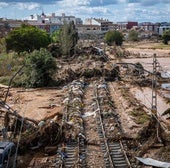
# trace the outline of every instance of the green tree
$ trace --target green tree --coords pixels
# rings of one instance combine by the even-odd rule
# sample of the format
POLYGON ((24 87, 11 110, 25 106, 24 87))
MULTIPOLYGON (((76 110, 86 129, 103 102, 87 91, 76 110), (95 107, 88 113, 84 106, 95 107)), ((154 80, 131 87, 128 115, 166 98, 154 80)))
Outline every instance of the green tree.
POLYGON ((53 43, 59 43, 60 41, 60 37, 61 29, 59 30, 57 30, 52 33, 51 38, 51 39, 53 43))
POLYGON ((61 30, 60 37, 60 42, 61 46, 62 54, 66 56, 72 56, 74 54, 76 43, 77 45, 78 38, 78 34, 74 24, 74 22, 70 22, 69 24, 65 23, 64 24, 61 30))
POLYGON ((134 30, 132 30, 129 32, 128 39, 128 40, 133 41, 138 41, 139 40, 138 36, 138 32, 134 30))
POLYGON ((163 43, 167 45, 169 40, 170 40, 170 30, 166 30, 163 34, 162 39, 163 39, 163 43))
POLYGON ((114 30, 115 31, 108 31, 105 35, 104 39, 106 43, 110 46, 114 44, 118 45, 116 46, 121 46, 123 42, 123 34, 118 31, 114 30))
POLYGON ((5 38, 0 38, 0 53, 4 53, 6 50, 6 45, 5 38))
POLYGON ((38 50, 41 48, 46 48, 50 42, 50 38, 48 34, 44 31, 33 26, 22 25, 20 28, 17 28, 10 32, 6 38, 6 47, 7 51, 12 50, 13 50, 19 53, 24 51, 31 52, 36 49, 38 50))
POLYGON ((61 47, 59 43, 52 43, 48 46, 48 50, 52 55, 52 56, 56 58, 61 56, 62 55, 61 52, 61 47))
POLYGON ((53 57, 60 57, 62 55, 61 50, 60 38, 61 34, 61 29, 59 30, 57 30, 52 33, 51 38, 52 42, 48 47, 48 51, 50 51, 53 57))
POLYGON ((27 87, 42 87, 49 86, 53 80, 53 76, 56 70, 56 62, 54 58, 55 57, 52 57, 51 53, 47 51, 48 50, 42 48, 38 51, 39 50, 35 50, 26 57, 26 66, 24 75, 23 82, 27 87))

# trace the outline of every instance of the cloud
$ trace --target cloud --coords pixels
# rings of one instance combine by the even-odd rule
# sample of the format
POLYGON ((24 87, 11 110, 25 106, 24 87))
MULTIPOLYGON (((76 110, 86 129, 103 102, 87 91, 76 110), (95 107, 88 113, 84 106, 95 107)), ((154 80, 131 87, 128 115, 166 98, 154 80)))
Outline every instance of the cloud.
POLYGON ((105 6, 109 5, 116 4, 120 1, 116 0, 89 0, 90 2, 90 6, 105 6))
POLYGON ((23 10, 31 10, 39 8, 41 6, 37 3, 16 3, 16 7, 17 5, 18 9, 23 10))
POLYGON ((75 1, 69 0, 63 0, 59 2, 60 5, 65 6, 81 6, 96 7, 101 7, 113 4, 117 4, 118 2, 118 0, 73 0, 75 1))
POLYGON ((31 3, 29 2, 34 3, 47 4, 51 4, 57 2, 58 1, 62 1, 60 0, 2 0, 2 2, 11 3, 31 3))
POLYGON ((62 14, 60 13, 66 12, 67 15, 77 15, 79 17, 97 17, 105 15, 110 13, 108 8, 104 6, 89 6, 90 4, 89 5, 89 0, 76 0, 72 3, 66 3, 67 2, 71 0, 64 0, 65 3, 64 3, 60 2, 58 4, 58 8, 56 12, 58 14, 62 14))
MULTIPOLYGON (((170 3, 170 0, 126 0, 128 4, 129 3, 139 3, 144 6, 151 6, 155 5, 159 3, 165 4, 170 3)), ((122 0, 118 0, 120 1, 122 0)))
POLYGON ((4 2, 0 2, 0 8, 4 8, 9 6, 9 4, 4 2))
POLYGON ((170 0, 0 0, 0 15, 6 17, 13 18, 13 17, 17 18, 21 18, 26 17, 32 14, 40 14, 43 9, 46 14, 50 14, 55 11, 56 15, 61 15, 61 13, 66 13, 66 15, 72 15, 77 17, 81 17, 83 19, 90 17, 103 18, 108 19, 114 22, 119 21, 149 21, 153 22, 164 21, 169 21, 170 11, 170 0), (14 14, 11 13, 16 13, 14 14))
POLYGON ((61 0, 63 1, 59 1, 58 4, 59 6, 64 7, 75 7, 86 6, 90 5, 90 0, 75 0, 71 2, 69 1, 71 0, 61 0))
MULTIPOLYGON (((167 21, 169 20, 170 8, 168 8, 168 6, 170 7, 170 4, 167 4, 167 7, 163 6, 164 10, 162 10, 162 6, 158 4, 158 5, 149 6, 145 8, 142 7, 136 3, 132 3, 128 5, 124 12, 124 14, 126 17, 126 21, 131 20, 131 21, 146 22, 158 22, 167 21)), ((121 14, 120 17, 121 18, 122 18, 121 14)))
POLYGON ((70 3, 73 6, 89 6, 93 7, 106 6, 118 4, 138 3, 144 6, 151 6, 160 3, 167 4, 165 3, 170 3, 170 0, 2 0, 1 3, 34 3, 50 5, 51 4, 55 4, 59 2, 62 4, 66 6, 68 6, 70 3))

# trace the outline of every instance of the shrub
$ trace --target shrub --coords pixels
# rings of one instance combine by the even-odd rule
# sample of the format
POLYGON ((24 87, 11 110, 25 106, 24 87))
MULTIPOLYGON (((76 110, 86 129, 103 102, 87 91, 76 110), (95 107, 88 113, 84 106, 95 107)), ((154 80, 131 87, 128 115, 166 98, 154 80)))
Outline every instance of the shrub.
POLYGON ((114 44, 118 46, 121 46, 123 42, 123 34, 118 31, 108 31, 105 36, 104 39, 106 43, 110 46, 114 44))
POLYGON ((56 70, 56 62, 54 58, 54 56, 53 58, 50 52, 49 52, 45 49, 40 49, 40 51, 36 50, 29 54, 28 55, 26 59, 26 66, 24 76, 22 81, 23 81, 27 87, 42 87, 49 86, 50 84, 53 80, 53 76, 56 70))

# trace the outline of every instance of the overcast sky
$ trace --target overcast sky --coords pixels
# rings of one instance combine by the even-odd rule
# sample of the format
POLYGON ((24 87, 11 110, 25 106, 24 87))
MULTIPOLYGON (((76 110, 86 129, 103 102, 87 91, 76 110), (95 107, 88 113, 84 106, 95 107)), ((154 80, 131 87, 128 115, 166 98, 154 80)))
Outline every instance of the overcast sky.
POLYGON ((0 18, 24 19, 28 17, 32 14, 41 14, 43 9, 45 14, 57 13, 55 14, 60 16, 63 12, 67 15, 73 15, 79 17, 83 19, 91 17, 101 18, 108 19, 113 22, 122 21, 134 21, 143 22, 147 21, 154 22, 164 22, 162 21, 170 22, 170 0, 0 0, 0 18))

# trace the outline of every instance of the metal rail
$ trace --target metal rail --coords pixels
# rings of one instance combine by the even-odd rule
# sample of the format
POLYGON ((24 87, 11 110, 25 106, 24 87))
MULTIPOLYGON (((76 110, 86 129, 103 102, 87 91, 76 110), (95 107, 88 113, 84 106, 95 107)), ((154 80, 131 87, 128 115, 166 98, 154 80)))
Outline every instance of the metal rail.
MULTIPOLYGON (((108 129, 106 126, 106 121, 103 119, 102 114, 103 113, 102 109, 102 105, 100 102, 100 98, 99 91, 97 87, 98 86, 93 86, 96 105, 97 110, 96 121, 98 129, 98 134, 100 138, 101 142, 101 147, 104 157, 105 167, 108 168, 115 168, 119 167, 124 168, 129 167, 126 161, 125 160, 125 156, 123 151, 122 150, 123 146, 119 141, 111 142, 108 138, 107 134, 106 133, 106 129, 108 129)), ((80 163, 80 155, 84 154, 85 150, 84 149, 84 140, 79 137, 74 141, 70 142, 66 147, 65 152, 68 156, 63 158, 58 159, 58 165, 63 165, 60 167, 75 167, 73 166, 82 167, 86 167, 86 163, 80 163)), ((70 100, 69 105, 67 103, 65 113, 63 117, 63 122, 67 120, 68 122, 69 120, 70 108, 72 100, 75 98, 72 93, 69 93, 69 95, 72 95, 70 100)), ((109 91, 103 90, 107 93, 109 91)), ((81 133, 84 130, 80 130, 81 133)))
POLYGON ((102 119, 101 114, 101 110, 99 100, 98 91, 96 87, 94 90, 94 94, 97 106, 98 111, 97 116, 97 121, 99 137, 100 137, 101 141, 104 141, 104 143, 101 142, 101 145, 103 149, 104 147, 106 151, 106 155, 104 156, 105 160, 106 167, 107 166, 113 168, 114 168, 114 164, 110 154, 109 148, 106 137, 104 128, 102 119), (109 162, 108 164, 107 159, 108 157, 109 162))
MULTIPOLYGON (((110 97, 108 97, 109 90, 108 90, 105 88, 101 90, 104 91, 108 94, 104 95, 103 91, 101 96, 98 89, 97 85, 96 88, 94 90, 95 98, 97 106, 98 111, 97 114, 97 123, 99 132, 99 136, 101 140, 101 146, 102 150, 105 154, 104 156, 106 168, 112 167, 115 168, 131 168, 131 166, 125 150, 124 147, 125 141, 124 143, 121 139, 115 140, 109 140, 108 133, 105 133, 109 130, 110 131, 107 125, 107 118, 104 117, 102 108, 103 104, 100 101, 100 97, 102 96, 106 96, 109 102, 110 100, 111 102, 110 97)), ((111 103, 112 116, 114 118, 115 122, 118 126, 119 133, 121 134, 122 132, 120 126, 121 126, 115 114, 115 112, 112 108, 113 108, 111 103)), ((106 83, 105 84, 106 86, 106 83)))
MULTIPOLYGON (((80 167, 85 167, 85 165, 86 165, 84 160, 82 160, 82 155, 84 155, 84 139, 80 136, 78 136, 80 132, 81 133, 83 134, 83 125, 79 125, 80 127, 77 137, 67 139, 67 141, 63 151, 63 146, 60 146, 58 152, 56 159, 57 160, 56 165, 62 167, 66 168, 75 167, 79 168, 80 167)), ((81 99, 81 96, 79 95, 74 94, 74 88, 72 89, 73 86, 76 86, 79 91, 84 89, 78 84, 74 83, 72 84, 71 82, 68 93, 68 97, 66 97, 67 101, 66 106, 65 104, 65 109, 63 112, 62 124, 63 126, 65 122, 67 124, 72 118, 74 116, 74 112, 79 112, 81 117, 81 110, 78 109, 81 109, 81 104, 77 101, 81 99), (76 108, 77 106, 77 110, 76 108)), ((79 123, 75 122, 73 127, 79 123)))

